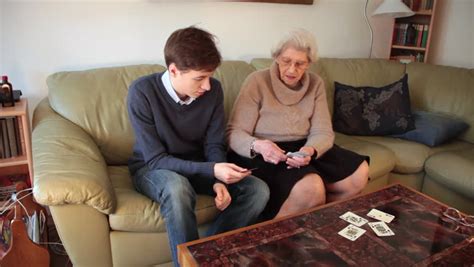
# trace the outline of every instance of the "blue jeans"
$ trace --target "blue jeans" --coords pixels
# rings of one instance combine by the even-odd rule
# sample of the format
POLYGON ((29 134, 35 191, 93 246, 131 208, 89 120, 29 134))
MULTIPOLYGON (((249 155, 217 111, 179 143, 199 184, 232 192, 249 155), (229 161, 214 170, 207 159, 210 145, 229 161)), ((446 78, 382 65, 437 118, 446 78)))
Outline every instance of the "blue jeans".
MULTIPOLYGON (((177 255, 177 245, 183 243, 194 240, 199 239, 196 217, 194 210, 196 202, 196 194, 203 194, 214 196, 212 186, 215 180, 202 177, 185 177, 175 172, 163 169, 157 170, 151 170, 146 166, 136 172, 133 179, 135 188, 140 192, 156 202, 160 203, 160 211, 165 220, 172 255, 175 266, 178 266, 177 255)), ((265 182, 253 176, 248 176, 237 183, 229 185, 227 187, 232 199, 231 203, 224 211, 220 212, 217 218, 211 225, 206 235, 212 235, 249 225, 256 222, 258 217, 265 207, 269 198, 269 189, 265 182)))

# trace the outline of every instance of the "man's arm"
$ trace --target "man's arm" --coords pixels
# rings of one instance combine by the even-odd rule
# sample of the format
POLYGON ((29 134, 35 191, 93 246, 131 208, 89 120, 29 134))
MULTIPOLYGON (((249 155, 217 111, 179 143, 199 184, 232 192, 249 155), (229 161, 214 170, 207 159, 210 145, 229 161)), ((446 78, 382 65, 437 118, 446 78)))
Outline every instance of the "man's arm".
POLYGON ((225 163, 227 160, 226 156, 225 135, 225 116, 223 102, 223 92, 220 84, 218 81, 214 80, 212 84, 212 90, 215 90, 217 96, 212 116, 207 129, 204 147, 205 156, 207 161, 216 162, 214 166, 214 174, 217 183, 221 182, 227 184, 235 183, 252 173, 246 169, 230 163, 225 163))
POLYGON ((225 117, 223 101, 223 92, 221 86, 219 82, 215 80, 212 84, 213 88, 210 90, 215 90, 217 93, 216 101, 214 105, 212 116, 207 129, 204 145, 204 150, 206 161, 213 162, 226 162, 225 130, 225 117))

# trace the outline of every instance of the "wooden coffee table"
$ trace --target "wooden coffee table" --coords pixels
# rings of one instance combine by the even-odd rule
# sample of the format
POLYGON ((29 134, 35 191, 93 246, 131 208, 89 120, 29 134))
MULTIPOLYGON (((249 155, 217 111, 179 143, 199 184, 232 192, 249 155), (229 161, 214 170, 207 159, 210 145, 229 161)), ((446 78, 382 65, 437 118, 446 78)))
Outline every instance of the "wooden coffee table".
POLYGON ((273 220, 179 245, 178 256, 181 266, 405 266, 474 266, 474 228, 462 225, 443 215, 446 206, 418 192, 401 185, 397 184, 375 192, 344 201, 332 203, 294 216, 273 220), (338 217, 349 210, 370 221, 377 221, 365 215, 374 208, 396 216, 388 225, 396 235, 379 238, 367 224, 360 226, 367 232, 355 241, 350 241, 337 233, 349 224, 338 217))

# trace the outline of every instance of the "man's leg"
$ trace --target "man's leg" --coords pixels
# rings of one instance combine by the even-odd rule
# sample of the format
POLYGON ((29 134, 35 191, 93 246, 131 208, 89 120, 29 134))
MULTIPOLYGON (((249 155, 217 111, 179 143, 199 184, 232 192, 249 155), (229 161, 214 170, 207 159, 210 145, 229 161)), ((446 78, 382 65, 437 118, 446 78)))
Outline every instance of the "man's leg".
POLYGON ((232 198, 232 202, 225 210, 221 212, 208 231, 206 235, 212 235, 249 225, 256 222, 258 217, 265 207, 269 198, 269 189, 265 182, 253 176, 247 176, 239 182, 234 184, 228 185, 228 190, 232 198))
POLYGON ((146 166, 137 172, 133 178, 136 189, 140 192, 156 202, 160 203, 160 211, 165 220, 172 255, 175 266, 178 266, 177 255, 177 245, 189 241, 194 240, 199 238, 194 210, 196 200, 196 196, 195 192, 187 178, 168 170, 149 170, 146 166))

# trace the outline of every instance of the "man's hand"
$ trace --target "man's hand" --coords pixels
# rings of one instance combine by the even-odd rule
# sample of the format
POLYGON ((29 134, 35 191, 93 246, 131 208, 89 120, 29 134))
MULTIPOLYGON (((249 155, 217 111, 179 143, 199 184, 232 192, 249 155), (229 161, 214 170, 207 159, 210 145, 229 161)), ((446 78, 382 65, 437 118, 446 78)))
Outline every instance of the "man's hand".
POLYGON ((285 151, 281 149, 278 145, 273 142, 269 140, 257 140, 255 141, 254 142, 254 151, 257 153, 261 154, 265 162, 276 164, 287 159, 287 156, 285 155, 285 151))
POLYGON ((216 183, 213 185, 213 189, 216 194, 215 200, 215 204, 217 208, 221 211, 225 210, 230 204, 231 202, 231 197, 226 187, 221 183, 216 183))
POLYGON ((294 168, 300 168, 300 167, 308 165, 310 163, 311 159, 315 152, 314 148, 305 146, 303 147, 301 147, 299 151, 303 152, 310 156, 303 157, 299 157, 287 158, 286 163, 287 164, 289 169, 294 168))
POLYGON ((216 163, 214 166, 214 176, 219 180, 225 183, 226 184, 230 184, 238 182, 244 178, 252 173, 248 170, 231 163, 216 163))

